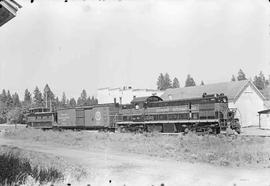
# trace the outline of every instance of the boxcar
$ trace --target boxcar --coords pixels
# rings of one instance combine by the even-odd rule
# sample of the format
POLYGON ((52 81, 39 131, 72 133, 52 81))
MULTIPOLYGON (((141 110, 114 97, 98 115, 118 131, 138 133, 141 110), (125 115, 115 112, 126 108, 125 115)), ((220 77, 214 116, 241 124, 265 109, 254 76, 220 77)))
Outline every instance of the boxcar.
POLYGON ((115 126, 115 124, 119 111, 119 105, 115 104, 101 104, 103 105, 99 105, 80 107, 74 108, 58 109, 57 112, 58 119, 57 124, 54 126, 60 128, 79 129, 86 129, 107 130, 114 130, 115 126))

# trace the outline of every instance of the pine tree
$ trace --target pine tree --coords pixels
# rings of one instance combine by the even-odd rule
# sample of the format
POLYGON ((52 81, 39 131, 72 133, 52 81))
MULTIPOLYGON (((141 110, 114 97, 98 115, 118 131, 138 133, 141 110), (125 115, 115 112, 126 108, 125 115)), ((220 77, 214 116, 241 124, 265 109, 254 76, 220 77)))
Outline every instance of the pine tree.
POLYGON ((239 81, 246 80, 247 79, 244 72, 243 72, 241 68, 238 73, 237 80, 239 81))
POLYGON ((13 106, 13 100, 9 90, 8 90, 7 94, 7 98, 6 103, 8 109, 11 109, 13 106))
POLYGON ((43 106, 43 103, 42 94, 37 86, 36 87, 33 93, 34 97, 33 96, 33 101, 35 106, 43 106))
POLYGON ((78 99, 77 103, 79 106, 83 106, 87 104, 87 95, 86 90, 83 89, 81 95, 78 99))
POLYGON ((91 96, 89 96, 86 101, 86 105, 89 106, 93 105, 92 101, 90 97, 91 96))
POLYGON ((48 84, 46 84, 44 88, 43 95, 43 105, 46 105, 47 102, 47 107, 55 107, 55 98, 54 94, 51 90, 48 84))
POLYGON ((70 106, 72 107, 76 107, 76 100, 73 98, 71 98, 70 101, 70 106))
POLYGON ((157 89, 160 90, 164 90, 164 76, 161 72, 158 78, 157 85, 157 89))
POLYGON ((5 89, 4 90, 3 88, 2 93, 0 96, 0 123, 6 123, 7 121, 7 119, 6 115, 8 111, 7 104, 6 105, 7 101, 7 95, 5 89))
POLYGON ((63 92, 61 101, 60 105, 61 103, 61 107, 63 107, 63 108, 67 106, 67 102, 65 92, 63 92))
POLYGON ((158 78, 157 85, 158 90, 165 90, 169 88, 172 88, 172 82, 170 78, 168 73, 164 73, 166 74, 164 75, 161 73, 158 78))
POLYGON ((166 73, 164 77, 164 90, 169 89, 167 88, 172 88, 172 82, 168 73, 166 73))
POLYGON ((232 82, 236 81, 236 79, 234 75, 232 75, 231 81, 234 81, 232 82))
POLYGON ((258 76, 256 75, 254 78, 253 82, 256 87, 260 90, 262 90, 266 87, 268 83, 263 73, 262 72, 261 70, 258 76))
POLYGON ((173 79, 173 83, 172 87, 175 88, 179 88, 180 87, 178 79, 176 77, 173 79))
POLYGON ((24 101, 23 101, 25 105, 30 105, 32 101, 31 94, 28 90, 29 89, 26 89, 24 95, 24 101))
POLYGON ((5 103, 6 104, 7 99, 7 95, 5 89, 2 90, 1 99, 2 103, 5 103))
POLYGON ((13 107, 21 107, 21 103, 18 95, 16 92, 12 95, 12 101, 13 99, 12 103, 13 101, 13 107))
POLYGON ((194 80, 189 73, 187 76, 187 78, 185 82, 185 87, 196 86, 196 84, 194 80))
POLYGON ((61 104, 58 97, 56 97, 53 105, 54 105, 54 108, 60 108, 61 106, 61 104))

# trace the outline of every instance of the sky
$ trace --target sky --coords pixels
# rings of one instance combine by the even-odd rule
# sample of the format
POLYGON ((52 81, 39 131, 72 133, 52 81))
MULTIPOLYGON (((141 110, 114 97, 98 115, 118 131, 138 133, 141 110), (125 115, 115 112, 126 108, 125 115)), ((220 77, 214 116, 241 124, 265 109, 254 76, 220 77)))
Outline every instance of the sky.
POLYGON ((157 77, 161 73, 169 73, 171 78, 177 77, 180 82, 180 86, 184 86, 185 78, 189 73, 199 85, 202 79, 205 84, 230 81, 232 74, 236 74, 240 68, 244 71, 248 78, 257 74, 262 70, 265 75, 270 75, 270 4, 268 0, 119 0, 107 0, 103 1, 93 0, 68 0, 68 4, 61 0, 36 0, 31 5, 30 0, 15 0, 23 6, 18 12, 16 17, 0 28, 0 89, 8 89, 12 92, 18 92, 21 98, 26 87, 32 92, 37 85, 42 91, 47 82, 55 94, 60 97, 64 91, 68 97, 78 97, 84 88, 89 95, 96 95, 97 88, 131 86, 135 88, 156 88, 157 77))

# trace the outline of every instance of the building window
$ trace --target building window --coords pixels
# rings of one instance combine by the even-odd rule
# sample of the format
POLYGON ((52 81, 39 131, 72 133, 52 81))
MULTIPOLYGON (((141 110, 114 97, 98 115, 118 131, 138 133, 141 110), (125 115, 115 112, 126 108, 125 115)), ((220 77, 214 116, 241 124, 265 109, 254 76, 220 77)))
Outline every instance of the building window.
POLYGON ((122 103, 122 97, 119 97, 119 101, 121 105, 122 103))

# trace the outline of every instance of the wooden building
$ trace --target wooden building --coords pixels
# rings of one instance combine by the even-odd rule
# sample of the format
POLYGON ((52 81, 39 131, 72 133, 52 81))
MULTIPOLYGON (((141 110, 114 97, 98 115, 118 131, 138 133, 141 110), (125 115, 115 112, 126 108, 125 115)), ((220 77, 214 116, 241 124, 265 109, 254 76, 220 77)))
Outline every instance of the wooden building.
POLYGON ((258 112, 259 116, 259 127, 263 129, 270 129, 270 109, 265 109, 267 110, 263 110, 258 112))

